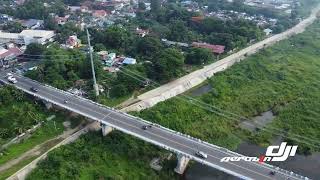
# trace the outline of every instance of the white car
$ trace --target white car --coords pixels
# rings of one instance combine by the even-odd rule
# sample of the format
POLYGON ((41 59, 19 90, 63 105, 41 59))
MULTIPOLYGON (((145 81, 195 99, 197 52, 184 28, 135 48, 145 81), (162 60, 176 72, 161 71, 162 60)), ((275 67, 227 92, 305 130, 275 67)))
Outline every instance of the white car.
POLYGON ((16 78, 12 76, 8 76, 8 81, 14 84, 18 82, 17 81, 16 78))
POLYGON ((207 154, 203 153, 205 152, 199 151, 194 154, 203 159, 206 159, 207 158, 207 154))

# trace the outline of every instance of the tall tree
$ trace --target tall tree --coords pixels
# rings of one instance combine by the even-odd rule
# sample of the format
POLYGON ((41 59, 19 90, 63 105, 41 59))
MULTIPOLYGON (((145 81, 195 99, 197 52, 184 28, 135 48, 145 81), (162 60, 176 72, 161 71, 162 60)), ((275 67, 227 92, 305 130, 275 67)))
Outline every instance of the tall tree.
POLYGON ((161 4, 160 0, 151 0, 151 9, 152 13, 156 14, 160 11, 161 5, 161 4))

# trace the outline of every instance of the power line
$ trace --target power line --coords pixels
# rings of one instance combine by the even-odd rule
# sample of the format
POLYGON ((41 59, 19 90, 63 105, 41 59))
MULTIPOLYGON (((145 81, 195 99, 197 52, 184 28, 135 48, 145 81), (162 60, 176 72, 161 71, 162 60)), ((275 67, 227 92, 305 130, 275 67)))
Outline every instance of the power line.
MULTIPOLYGON (((241 122, 238 118, 236 118, 229 116, 231 115, 242 118, 243 119, 248 120, 250 120, 245 117, 241 116, 231 112, 226 111, 209 104, 203 102, 188 96, 182 94, 183 97, 187 98, 187 100, 177 96, 175 97, 177 98, 197 106, 201 108, 217 114, 221 116, 241 122), (201 104, 200 105, 193 102, 195 101, 201 104), (208 106, 210 107, 212 108, 208 108, 208 106), (226 113, 230 115, 226 115, 226 114, 226 113), (189 101, 192 100, 191 102, 189 101)), ((267 128, 262 126, 264 126, 258 123, 254 123, 256 124, 262 127, 263 128, 259 127, 259 129, 260 129, 282 137, 298 141, 298 142, 302 142, 305 144, 307 144, 315 147, 319 147, 320 146, 316 146, 305 141, 290 137, 277 133, 275 133, 275 131, 279 131, 283 133, 288 133, 286 132, 276 128, 272 128, 268 127, 270 129, 274 129, 272 130, 265 129, 267 128)), ((293 135, 294 136, 298 137, 314 142, 318 144, 320 142, 303 136, 297 135, 293 135)), ((122 68, 130 72, 135 75, 143 78, 144 79, 148 79, 140 75, 136 74, 128 69, 122 68)), ((133 78, 142 82, 141 80, 121 70, 123 73, 133 78)), ((254 127, 256 127, 252 124, 250 123, 248 124, 254 127)), ((159 85, 158 83, 154 82, 154 83, 159 85)), ((289 134, 289 135, 293 136, 291 135, 293 134, 289 134)))

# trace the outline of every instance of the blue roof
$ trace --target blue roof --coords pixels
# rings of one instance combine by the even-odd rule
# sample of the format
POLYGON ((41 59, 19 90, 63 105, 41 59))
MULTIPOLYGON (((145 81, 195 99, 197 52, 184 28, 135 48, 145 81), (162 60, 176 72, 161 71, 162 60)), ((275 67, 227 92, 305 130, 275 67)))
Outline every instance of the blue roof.
POLYGON ((125 58, 123 62, 123 64, 136 64, 136 59, 132 58, 125 58))

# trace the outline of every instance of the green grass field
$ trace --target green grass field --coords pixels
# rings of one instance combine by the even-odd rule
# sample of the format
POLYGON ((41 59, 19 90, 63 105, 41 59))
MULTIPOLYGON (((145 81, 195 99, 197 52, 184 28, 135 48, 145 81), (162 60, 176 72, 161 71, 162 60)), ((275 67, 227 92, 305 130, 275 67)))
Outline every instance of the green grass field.
POLYGON ((74 143, 60 148, 48 154, 48 158, 40 163, 38 168, 32 172, 28 179, 32 180, 39 179, 93 179, 134 179, 176 179, 177 177, 174 173, 173 168, 175 165, 175 161, 166 162, 165 168, 158 172, 150 168, 149 164, 154 157, 158 157, 165 152, 164 151, 140 140, 131 137, 117 131, 115 131, 103 138, 100 132, 87 134, 83 136, 74 143))

